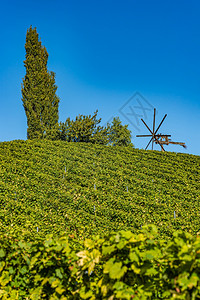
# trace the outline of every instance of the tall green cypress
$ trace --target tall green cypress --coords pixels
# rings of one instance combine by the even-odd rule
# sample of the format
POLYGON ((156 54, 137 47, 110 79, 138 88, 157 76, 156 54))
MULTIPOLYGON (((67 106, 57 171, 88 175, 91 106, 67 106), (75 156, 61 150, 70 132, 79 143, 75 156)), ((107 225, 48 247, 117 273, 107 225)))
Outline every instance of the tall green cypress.
POLYGON ((26 58, 24 62, 26 70, 26 74, 23 80, 22 91, 22 98, 23 104, 27 118, 27 139, 38 139, 47 138, 51 139, 55 138, 55 132, 58 125, 58 111, 59 99, 57 95, 56 96, 57 87, 55 84, 55 72, 49 72, 47 69, 48 54, 46 49, 39 40, 38 34, 35 28, 31 27, 27 31, 25 48, 26 52, 26 58))

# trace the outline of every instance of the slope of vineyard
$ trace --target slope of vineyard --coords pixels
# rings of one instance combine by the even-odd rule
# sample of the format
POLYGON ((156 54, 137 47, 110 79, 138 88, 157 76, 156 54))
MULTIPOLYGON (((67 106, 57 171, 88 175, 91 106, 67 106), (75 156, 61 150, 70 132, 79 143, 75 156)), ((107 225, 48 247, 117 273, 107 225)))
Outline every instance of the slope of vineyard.
POLYGON ((194 234, 200 231, 199 205, 200 195, 200 157, 187 154, 141 150, 121 147, 110 147, 81 143, 73 143, 45 141, 19 141, 0 143, 0 233, 6 233, 11 232, 17 235, 33 237, 38 236, 43 237, 50 233, 58 234, 62 232, 68 232, 86 236, 93 234, 100 234, 123 229, 136 231, 146 224, 153 223, 158 226, 160 234, 170 235, 173 229, 182 229, 194 234))

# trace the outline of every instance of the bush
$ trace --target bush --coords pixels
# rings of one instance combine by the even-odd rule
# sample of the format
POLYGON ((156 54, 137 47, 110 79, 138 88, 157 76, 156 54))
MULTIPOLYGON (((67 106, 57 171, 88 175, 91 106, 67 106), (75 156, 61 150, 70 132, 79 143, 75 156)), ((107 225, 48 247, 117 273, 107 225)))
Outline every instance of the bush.
POLYGON ((129 231, 120 231, 101 238, 97 236, 84 241, 80 241, 72 235, 66 235, 56 238, 50 235, 44 240, 37 240, 33 242, 24 242, 7 236, 1 237, 0 260, 0 299, 120 299, 200 299, 200 239, 184 232, 174 232, 172 240, 167 242, 157 238, 157 229, 153 226, 142 228, 141 233, 135 234, 129 231))

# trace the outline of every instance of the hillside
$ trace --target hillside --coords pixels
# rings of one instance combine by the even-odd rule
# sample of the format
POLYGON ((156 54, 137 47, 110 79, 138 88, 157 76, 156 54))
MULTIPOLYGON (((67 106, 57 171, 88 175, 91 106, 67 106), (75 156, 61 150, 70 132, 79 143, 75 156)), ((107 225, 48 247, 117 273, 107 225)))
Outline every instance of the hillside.
POLYGON ((112 230, 128 229, 136 231, 146 224, 153 223, 157 225, 161 234, 170 235, 173 228, 181 228, 194 234, 200 230, 199 206, 200 194, 200 156, 153 151, 147 151, 127 148, 99 146, 82 143, 73 143, 42 141, 13 141, 0 143, 0 232, 5 233, 11 231, 20 236, 34 237, 37 235, 43 237, 48 233, 58 233, 65 231, 78 234, 79 236, 100 233, 106 233, 112 230))

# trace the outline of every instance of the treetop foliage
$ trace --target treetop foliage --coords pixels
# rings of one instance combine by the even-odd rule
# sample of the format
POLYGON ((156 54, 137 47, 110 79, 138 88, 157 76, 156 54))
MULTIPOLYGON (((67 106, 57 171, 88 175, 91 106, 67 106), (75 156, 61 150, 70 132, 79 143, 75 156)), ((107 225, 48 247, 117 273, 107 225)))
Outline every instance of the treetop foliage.
POLYGON ((128 128, 128 125, 122 125, 119 118, 114 118, 111 124, 108 123, 106 127, 100 126, 101 118, 98 119, 97 116, 98 110, 96 110, 93 115, 81 115, 77 116, 75 120, 71 120, 68 118, 65 123, 60 122, 60 132, 59 130, 60 139, 70 142, 80 142, 93 143, 105 145, 110 145, 127 146, 132 145, 131 140, 131 132, 128 128))
POLYGON ((131 132, 128 128, 128 125, 122 125, 120 120, 119 117, 115 117, 117 118, 113 118, 112 125, 108 124, 109 142, 110 144, 114 146, 116 145, 121 146, 125 146, 132 145, 131 140, 131 132))

